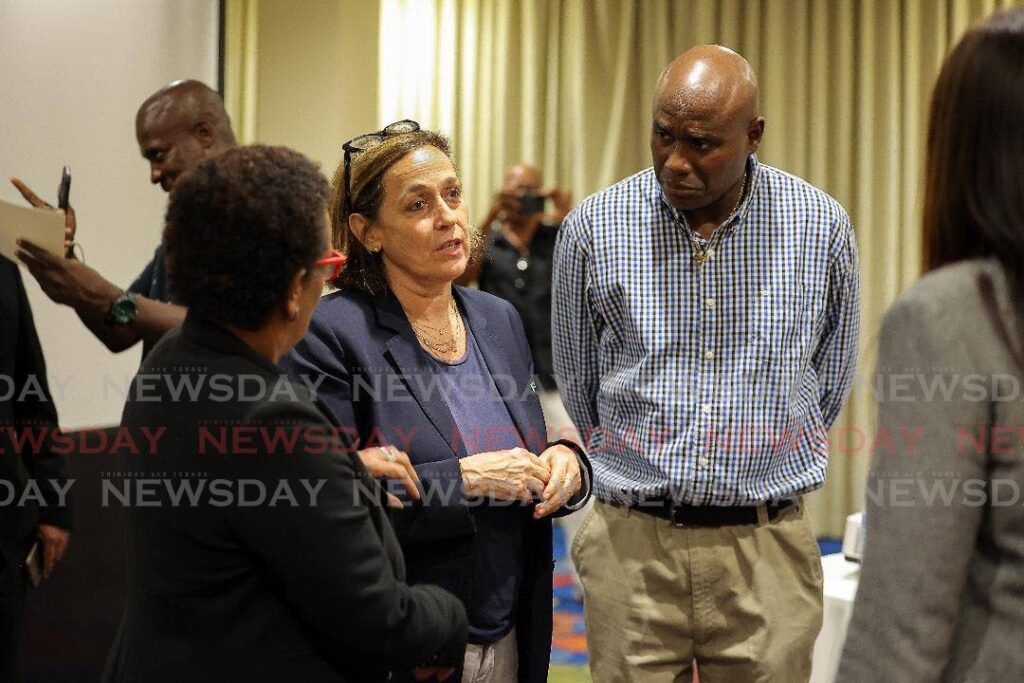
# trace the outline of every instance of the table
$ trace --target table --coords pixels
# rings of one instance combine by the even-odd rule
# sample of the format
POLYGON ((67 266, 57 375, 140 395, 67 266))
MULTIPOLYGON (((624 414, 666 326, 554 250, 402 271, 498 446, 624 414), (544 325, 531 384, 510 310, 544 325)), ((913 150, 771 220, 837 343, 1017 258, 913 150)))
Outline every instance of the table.
POLYGON ((823 556, 822 564, 824 578, 823 625, 814 645, 810 683, 831 683, 835 680, 858 585, 860 564, 849 561, 840 553, 823 556))

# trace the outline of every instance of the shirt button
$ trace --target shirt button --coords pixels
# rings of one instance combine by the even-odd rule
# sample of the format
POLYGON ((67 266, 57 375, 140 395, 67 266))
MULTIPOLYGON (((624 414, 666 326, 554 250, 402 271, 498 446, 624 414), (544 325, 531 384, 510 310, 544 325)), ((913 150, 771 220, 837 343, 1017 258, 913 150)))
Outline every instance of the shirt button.
POLYGON ((715 304, 715 299, 713 298, 707 298, 706 300, 706 304, 707 308, 712 309, 714 308, 715 304))
POLYGON ((704 355, 705 359, 708 360, 713 360, 715 356, 714 357, 714 352, 710 350, 707 350, 704 355))
POLYGON ((514 282, 514 286, 518 289, 523 289, 525 286, 525 280, 522 278, 516 278, 514 282))
POLYGON ((710 260, 714 257, 715 253, 715 252, 714 248, 708 248, 705 253, 706 253, 706 259, 710 260))
POLYGON ((705 414, 710 414, 712 411, 712 406, 710 403, 706 403, 701 406, 701 411, 705 414))
POLYGON ((698 465, 702 468, 706 469, 710 463, 710 459, 706 456, 700 456, 698 459, 698 465))
POLYGON ((760 293, 762 297, 766 297, 769 296, 770 292, 768 288, 763 288, 760 293))

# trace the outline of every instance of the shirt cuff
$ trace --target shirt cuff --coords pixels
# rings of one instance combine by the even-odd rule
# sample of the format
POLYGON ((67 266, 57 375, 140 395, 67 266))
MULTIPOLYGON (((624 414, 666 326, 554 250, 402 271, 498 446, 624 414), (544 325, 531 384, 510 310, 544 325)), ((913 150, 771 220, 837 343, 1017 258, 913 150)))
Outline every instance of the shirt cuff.
POLYGON ((566 502, 561 508, 572 512, 583 508, 590 497, 591 493, 590 469, 588 465, 589 462, 582 447, 578 444, 568 439, 561 439, 548 444, 548 448, 555 445, 561 445, 566 447, 573 451, 576 457, 581 476, 581 486, 579 491, 574 497, 579 497, 575 503, 566 502))

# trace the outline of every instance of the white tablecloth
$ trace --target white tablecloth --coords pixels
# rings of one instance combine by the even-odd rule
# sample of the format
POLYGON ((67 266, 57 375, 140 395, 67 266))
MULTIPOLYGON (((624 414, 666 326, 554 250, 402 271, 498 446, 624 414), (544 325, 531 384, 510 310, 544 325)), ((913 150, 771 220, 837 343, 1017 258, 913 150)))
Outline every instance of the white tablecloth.
POLYGON ((860 564, 848 561, 841 553, 824 556, 822 560, 824 579, 823 625, 814 646, 812 665, 811 683, 831 683, 835 680, 859 579, 860 564))

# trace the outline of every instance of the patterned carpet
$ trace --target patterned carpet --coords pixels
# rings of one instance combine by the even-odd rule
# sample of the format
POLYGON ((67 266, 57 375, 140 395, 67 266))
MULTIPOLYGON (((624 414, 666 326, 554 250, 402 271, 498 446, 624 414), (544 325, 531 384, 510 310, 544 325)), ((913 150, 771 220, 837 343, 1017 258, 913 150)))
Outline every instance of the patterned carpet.
MULTIPOLYGON (((567 558, 568 551, 563 528, 558 524, 554 525, 554 544, 555 572, 553 584, 554 600, 553 637, 551 663, 549 678, 550 683, 579 683, 591 681, 587 667, 587 652, 581 596, 567 558)), ((840 543, 833 539, 818 539, 823 555, 840 551, 840 543)))
POLYGON ((554 544, 555 572, 553 584, 554 604, 552 653, 549 679, 550 683, 574 683, 591 681, 587 668, 587 658, 586 639, 584 629, 582 599, 573 572, 568 562, 568 551, 563 527, 559 524, 554 524, 554 544))

